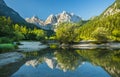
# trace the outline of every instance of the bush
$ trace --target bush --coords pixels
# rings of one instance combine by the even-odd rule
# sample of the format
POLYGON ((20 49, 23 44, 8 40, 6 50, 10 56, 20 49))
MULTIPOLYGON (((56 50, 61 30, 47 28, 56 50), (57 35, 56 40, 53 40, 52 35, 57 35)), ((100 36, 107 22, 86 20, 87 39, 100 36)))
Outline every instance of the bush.
POLYGON ((25 38, 23 34, 21 32, 17 32, 17 31, 13 33, 15 34, 14 41, 19 41, 25 38))
POLYGON ((11 44, 0 44, 0 51, 3 52, 14 50, 16 47, 15 45, 11 44))
POLYGON ((12 43, 12 39, 6 37, 2 37, 1 39, 0 37, 0 43, 12 43))

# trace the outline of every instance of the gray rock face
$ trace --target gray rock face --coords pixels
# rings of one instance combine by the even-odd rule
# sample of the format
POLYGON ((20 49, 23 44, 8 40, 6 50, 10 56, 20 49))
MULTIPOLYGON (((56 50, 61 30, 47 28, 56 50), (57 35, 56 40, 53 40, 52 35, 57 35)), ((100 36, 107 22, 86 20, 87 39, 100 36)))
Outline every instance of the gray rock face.
POLYGON ((63 12, 57 15, 57 22, 58 24, 64 22, 74 22, 72 23, 76 22, 80 22, 78 21, 82 20, 80 17, 72 13, 69 13, 65 11, 63 11, 63 12))
POLYGON ((53 24, 57 23, 57 19, 55 15, 51 14, 47 19, 46 18, 45 25, 49 24, 53 24))
POLYGON ((18 23, 26 23, 26 21, 15 11, 9 7, 8 7, 4 1, 5 0, 0 0, 0 16, 4 16, 9 17, 11 18, 13 22, 18 23))
POLYGON ((107 8, 109 9, 104 13, 104 16, 107 16, 116 14, 116 13, 120 12, 120 9, 116 8, 117 4, 116 3, 112 6, 114 7, 107 8))
POLYGON ((102 17, 105 17, 116 14, 116 13, 120 12, 120 1, 118 0, 116 0, 110 7, 106 9, 106 10, 102 15, 102 17))
POLYGON ((44 21, 40 19, 36 16, 31 17, 33 18, 26 18, 26 21, 32 23, 36 24, 36 25, 40 24, 38 25, 44 25, 44 21))
POLYGON ((34 17, 24 19, 29 23, 35 24, 37 27, 47 30, 52 30, 52 25, 48 23, 46 25, 44 21, 40 19, 36 16, 32 16, 34 17))

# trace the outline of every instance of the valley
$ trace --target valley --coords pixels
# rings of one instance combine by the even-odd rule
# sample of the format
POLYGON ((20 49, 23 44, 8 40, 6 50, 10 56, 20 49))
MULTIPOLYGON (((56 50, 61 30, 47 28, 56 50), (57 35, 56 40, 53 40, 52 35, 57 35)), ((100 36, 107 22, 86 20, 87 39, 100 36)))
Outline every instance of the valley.
MULTIPOLYGON (((62 10, 61 12, 53 13, 49 14, 46 19, 41 18, 40 16, 34 15, 30 17, 23 18, 19 13, 10 7, 6 4, 7 0, 0 0, 0 72, 0 77, 119 77, 120 75, 120 1, 116 0, 99 15, 98 16, 94 16, 86 20, 81 17, 83 16, 80 16, 71 12, 66 11, 62 10)), ((75 7, 77 6, 77 2, 74 6, 75 7)), ((52 6, 54 5, 49 5, 52 6)), ((48 6, 44 7, 45 8, 48 6)), ((66 7, 68 6, 63 6, 66 7)))

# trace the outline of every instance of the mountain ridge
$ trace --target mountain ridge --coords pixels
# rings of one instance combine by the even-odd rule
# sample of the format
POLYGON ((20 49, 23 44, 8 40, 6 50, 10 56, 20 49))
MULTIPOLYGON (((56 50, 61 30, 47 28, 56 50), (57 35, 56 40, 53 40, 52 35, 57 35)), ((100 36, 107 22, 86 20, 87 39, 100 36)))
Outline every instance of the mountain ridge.
POLYGON ((116 13, 120 12, 120 0, 116 0, 113 4, 106 9, 100 16, 100 17, 104 18, 102 17, 107 17, 107 16, 116 14, 116 13))
POLYGON ((46 20, 41 20, 39 17, 35 16, 34 16, 30 18, 26 18, 25 20, 30 23, 36 24, 38 27, 43 28, 44 26, 44 30, 46 26, 46 29, 48 25, 49 29, 53 29, 53 25, 57 25, 64 22, 70 22, 74 23, 78 22, 82 20, 82 18, 72 13, 69 13, 65 11, 62 11, 64 12, 54 15, 52 14, 48 16, 46 20))
POLYGON ((101 15, 96 17, 93 19, 89 21, 80 28, 80 38, 86 40, 91 40, 89 39, 94 40, 100 40, 105 41, 106 39, 109 40, 107 39, 112 40, 119 41, 120 39, 119 35, 120 31, 120 24, 119 26, 120 22, 120 11, 113 11, 114 10, 120 10, 119 3, 120 5, 120 1, 117 2, 116 0, 112 5, 105 10, 101 15), (111 12, 110 9, 112 10, 111 12))
POLYGON ((7 5, 4 0, 0 0, 0 16, 10 17, 13 22, 16 23, 26 23, 26 21, 15 11, 11 8, 7 6, 7 5))

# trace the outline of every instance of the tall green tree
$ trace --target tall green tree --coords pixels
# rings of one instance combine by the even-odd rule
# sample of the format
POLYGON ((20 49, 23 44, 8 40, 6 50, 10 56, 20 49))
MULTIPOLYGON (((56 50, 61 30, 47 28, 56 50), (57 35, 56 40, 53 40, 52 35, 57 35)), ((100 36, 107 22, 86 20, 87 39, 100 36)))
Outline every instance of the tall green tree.
POLYGON ((58 26, 58 27, 56 31, 56 36, 57 40, 61 43, 71 43, 75 42, 76 38, 78 35, 78 33, 76 32, 79 26, 77 24, 71 23, 63 23, 59 25, 58 26))
POLYGON ((0 19, 0 37, 6 37, 4 36, 9 37, 11 37, 13 34, 13 30, 11 26, 12 21, 11 20, 9 17, 7 18, 3 16, 1 16, 0 19))

